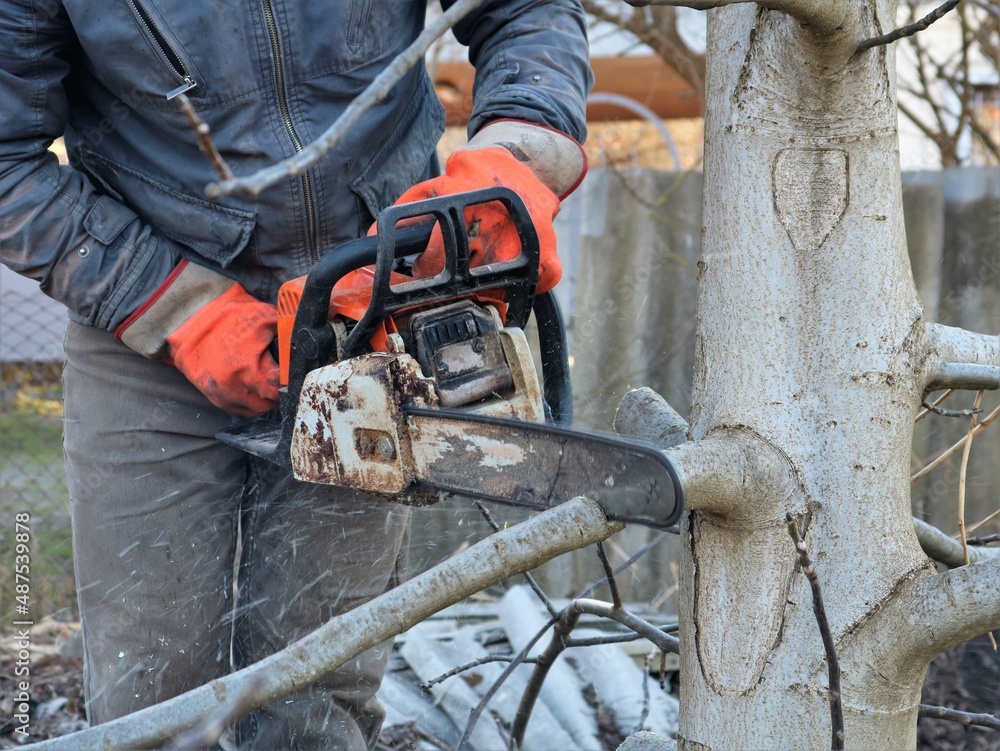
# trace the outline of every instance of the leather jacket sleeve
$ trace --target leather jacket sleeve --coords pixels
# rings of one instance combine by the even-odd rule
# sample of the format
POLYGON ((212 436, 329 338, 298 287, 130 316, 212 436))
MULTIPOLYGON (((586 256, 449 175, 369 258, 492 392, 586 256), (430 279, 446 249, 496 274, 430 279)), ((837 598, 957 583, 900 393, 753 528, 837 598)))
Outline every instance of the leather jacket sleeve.
POLYGON ((170 240, 156 237, 131 210, 108 195, 101 195, 81 172, 70 166, 62 166, 47 149, 54 139, 62 135, 67 121, 68 104, 65 83, 72 73, 66 54, 73 36, 61 5, 54 0, 3 0, 0 4, 0 186, 0 261, 16 272, 39 281, 44 293, 64 303, 81 323, 112 331, 165 279, 180 257, 170 240))
MULTIPOLYGON (((507 118, 547 125, 583 142, 586 136, 585 108, 587 95, 594 82, 590 68, 585 14, 578 0, 488 0, 479 11, 456 26, 454 31, 458 40, 469 47, 469 57, 476 70, 474 106, 468 127, 470 137, 490 121, 507 118)), ((446 8, 454 3, 442 2, 446 8)))

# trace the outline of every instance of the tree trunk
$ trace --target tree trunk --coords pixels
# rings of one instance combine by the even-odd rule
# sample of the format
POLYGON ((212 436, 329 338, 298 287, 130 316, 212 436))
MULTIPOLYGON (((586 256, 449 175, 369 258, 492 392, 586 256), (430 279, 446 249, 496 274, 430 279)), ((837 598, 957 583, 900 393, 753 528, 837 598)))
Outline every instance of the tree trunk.
POLYGON ((898 633, 911 627, 902 609, 887 607, 934 570, 917 543, 911 518, 908 473, 913 421, 925 385, 926 331, 908 260, 903 222, 896 126, 895 75, 891 46, 854 54, 857 41, 894 27, 895 3, 881 0, 855 5, 843 27, 821 34, 786 14, 746 4, 709 11, 704 220, 691 435, 697 440, 726 438, 771 456, 783 470, 761 472, 752 457, 731 492, 722 487, 690 513, 682 531, 687 543, 681 567, 681 749, 820 748, 831 745, 826 662, 807 581, 799 569, 784 515, 794 513, 816 566, 841 664, 847 747, 862 749, 914 748, 921 685, 933 650, 904 649, 898 633))

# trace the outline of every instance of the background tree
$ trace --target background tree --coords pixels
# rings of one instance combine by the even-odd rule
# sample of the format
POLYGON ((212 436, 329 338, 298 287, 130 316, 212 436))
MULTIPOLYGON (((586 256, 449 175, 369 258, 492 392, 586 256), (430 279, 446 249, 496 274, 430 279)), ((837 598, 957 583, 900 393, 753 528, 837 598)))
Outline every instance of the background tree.
MULTIPOLYGON (((995 164, 1000 162, 1000 8, 987 0, 967 0, 958 5, 952 17, 925 35, 912 35, 899 45, 900 64, 899 109, 932 143, 939 153, 942 168, 972 164, 995 164)), ((704 96, 705 49, 683 31, 683 19, 675 6, 629 7, 613 0, 583 0, 584 7, 594 20, 612 24, 632 35, 680 74, 698 96, 704 96)), ((898 16, 900 24, 912 24, 927 14, 936 5, 925 0, 901 0, 898 16)))

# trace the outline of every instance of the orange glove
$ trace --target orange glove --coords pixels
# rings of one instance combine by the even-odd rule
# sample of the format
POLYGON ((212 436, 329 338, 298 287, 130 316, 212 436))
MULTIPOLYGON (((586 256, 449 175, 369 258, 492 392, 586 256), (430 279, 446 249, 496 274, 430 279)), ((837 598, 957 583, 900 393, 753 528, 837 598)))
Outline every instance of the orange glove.
POLYGON ((262 414, 276 408, 278 401, 278 366, 268 349, 277 334, 277 307, 255 299, 239 284, 221 275, 183 260, 151 297, 116 330, 115 335, 132 349, 148 357, 169 359, 214 405, 231 414, 252 416, 262 414))
MULTIPOLYGON (((561 200, 577 186, 586 172, 586 158, 580 146, 570 137, 542 126, 516 121, 498 121, 485 127, 465 147, 453 153, 446 163, 445 174, 418 184, 406 191, 395 204, 403 204, 443 195, 451 195, 489 187, 502 186, 512 189, 523 200, 537 232, 540 246, 540 257, 537 293, 552 289, 560 279, 562 270, 556 249, 556 236, 553 224, 561 200)), ((469 235, 470 265, 474 267, 512 259, 520 252, 521 244, 517 231, 504 207, 498 201, 469 207, 465 215, 469 235)), ((413 264, 413 275, 419 279, 435 275, 444 268, 444 251, 439 229, 435 229, 428 247, 413 264)))

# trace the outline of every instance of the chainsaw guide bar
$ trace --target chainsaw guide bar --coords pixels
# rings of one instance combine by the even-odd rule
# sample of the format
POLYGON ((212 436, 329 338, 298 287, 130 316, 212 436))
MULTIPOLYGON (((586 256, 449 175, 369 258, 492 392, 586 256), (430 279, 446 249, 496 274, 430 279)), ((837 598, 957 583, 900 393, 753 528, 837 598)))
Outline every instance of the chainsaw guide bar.
POLYGON ((683 491, 677 472, 667 456, 653 445, 614 436, 583 432, 546 424, 471 415, 455 410, 403 407, 410 429, 417 477, 415 488, 418 492, 432 489, 520 507, 543 510, 580 495, 598 503, 611 520, 665 529, 678 523, 683 510, 683 491))

